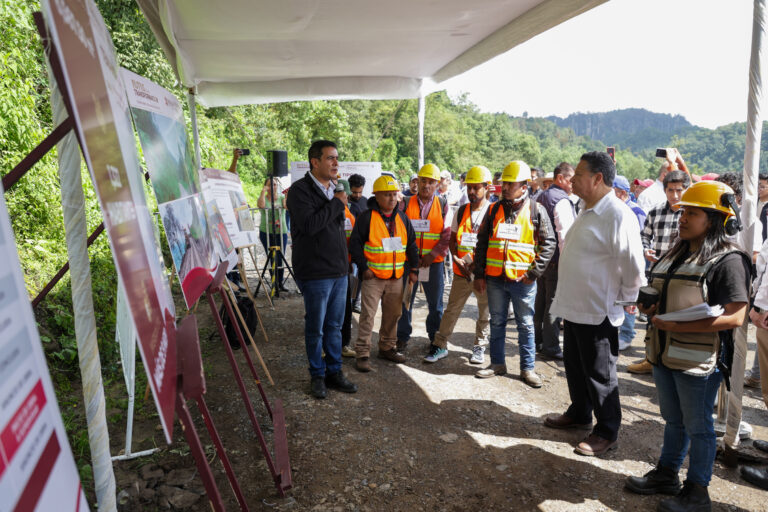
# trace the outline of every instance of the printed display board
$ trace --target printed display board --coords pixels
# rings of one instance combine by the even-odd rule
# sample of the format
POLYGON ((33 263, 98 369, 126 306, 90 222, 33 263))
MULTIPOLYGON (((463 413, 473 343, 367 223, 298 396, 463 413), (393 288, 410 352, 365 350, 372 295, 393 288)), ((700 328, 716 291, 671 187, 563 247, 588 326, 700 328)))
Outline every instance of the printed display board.
POLYGON ((177 374, 176 364, 175 319, 172 298, 159 257, 160 251, 154 235, 153 221, 146 202, 143 177, 139 163, 126 95, 116 62, 113 44, 101 15, 92 0, 44 0, 41 7, 64 75, 62 89, 70 101, 82 151, 96 191, 104 218, 104 223, 119 276, 125 286, 126 296, 139 341, 139 348, 167 440, 171 443, 175 406, 177 374))
MULTIPOLYGON (((346 162, 338 161, 338 178, 348 180, 352 174, 358 174, 363 176, 366 180, 363 190, 363 195, 369 198, 372 194, 372 187, 375 180, 382 175, 381 162, 346 162)), ((296 161, 291 163, 290 170, 291 183, 302 178, 309 170, 309 163, 306 161, 296 161)))
POLYGON ((202 190, 207 204, 215 204, 221 214, 227 232, 235 247, 242 247, 258 243, 259 235, 253 221, 249 206, 246 201, 239 176, 235 173, 216 169, 203 168, 201 174, 202 190))
POLYGON ((5 262, 0 267, 0 510, 59 510, 64 511, 89 510, 60 414, 37 329, 36 322, 25 287, 4 197, 0 197, 0 261, 5 262))
POLYGON ((221 223, 221 218, 215 208, 209 211, 201 194, 199 174, 195 164, 193 151, 186 132, 183 113, 176 97, 169 91, 149 80, 121 67, 120 72, 123 81, 155 195, 175 268, 178 274, 187 306, 191 307, 205 290, 212 279, 218 260, 228 261, 233 252, 232 242, 216 235, 217 227, 211 224, 221 223))

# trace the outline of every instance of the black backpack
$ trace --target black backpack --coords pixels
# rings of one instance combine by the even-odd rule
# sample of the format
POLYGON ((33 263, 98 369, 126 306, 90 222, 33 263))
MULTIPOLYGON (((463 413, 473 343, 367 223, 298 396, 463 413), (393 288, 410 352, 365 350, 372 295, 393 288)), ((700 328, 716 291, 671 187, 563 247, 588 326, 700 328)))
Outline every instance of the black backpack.
MULTIPOLYGON (((236 329, 240 329, 246 344, 250 344, 250 340, 246 333, 242 331, 239 319, 234 311, 237 322, 235 327, 231 322, 224 305, 219 308, 219 315, 222 321, 228 341, 231 347, 236 350, 241 348, 236 329)), ((237 305, 250 333, 252 337, 258 324, 258 317, 255 312, 253 304, 247 296, 236 294, 237 305)))

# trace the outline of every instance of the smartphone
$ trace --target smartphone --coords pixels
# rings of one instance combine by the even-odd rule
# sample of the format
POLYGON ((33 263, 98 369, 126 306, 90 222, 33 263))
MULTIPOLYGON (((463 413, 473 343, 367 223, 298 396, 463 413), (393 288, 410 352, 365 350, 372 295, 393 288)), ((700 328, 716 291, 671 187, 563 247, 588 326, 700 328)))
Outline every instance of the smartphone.
POLYGON ((656 151, 656 155, 654 156, 661 158, 666 158, 667 156, 667 152, 666 148, 657 148, 656 151))
POLYGON ((500 186, 502 185, 491 185, 490 188, 490 192, 495 195, 500 196, 502 187, 500 186))
POLYGON ((616 160, 615 151, 615 147, 608 147, 607 146, 606 151, 612 159, 615 165, 616 160))
POLYGON ((250 155, 250 149, 239 149, 240 155, 242 156, 246 156, 250 155))

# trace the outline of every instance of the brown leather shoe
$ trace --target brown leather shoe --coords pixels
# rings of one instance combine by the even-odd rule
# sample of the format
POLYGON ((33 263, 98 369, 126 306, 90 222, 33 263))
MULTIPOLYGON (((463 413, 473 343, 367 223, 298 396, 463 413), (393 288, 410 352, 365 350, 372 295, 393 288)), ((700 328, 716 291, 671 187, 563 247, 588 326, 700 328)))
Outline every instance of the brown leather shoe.
POLYGON ((617 441, 610 441, 595 434, 590 434, 585 440, 579 443, 575 449, 575 452, 587 456, 599 456, 617 447, 617 441))
POLYGON ((628 365, 627 370, 629 373, 636 374, 648 374, 652 373, 652 366, 650 362, 646 359, 639 362, 628 365))
POLYGON ((361 358, 356 358, 355 365, 356 370, 360 372, 370 372, 372 368, 371 367, 370 362, 368 357, 359 357, 361 358))
POLYGON ((391 349, 385 351, 379 350, 378 355, 379 358, 391 361, 399 364, 406 362, 406 357, 402 354, 397 352, 396 349, 391 349))
POLYGON ((588 429, 592 427, 592 422, 584 424, 575 422, 572 418, 564 414, 554 416, 549 416, 545 418, 544 425, 551 428, 560 429, 588 429))
POLYGON ((407 348, 408 341, 402 341, 398 339, 396 343, 396 351, 404 354, 407 348))

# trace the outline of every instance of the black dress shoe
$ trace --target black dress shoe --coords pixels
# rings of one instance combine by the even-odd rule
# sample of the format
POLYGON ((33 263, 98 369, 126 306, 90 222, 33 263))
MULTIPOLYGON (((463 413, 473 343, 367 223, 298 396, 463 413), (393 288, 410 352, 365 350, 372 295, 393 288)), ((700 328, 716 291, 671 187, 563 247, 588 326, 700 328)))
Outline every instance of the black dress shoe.
POLYGON ((645 495, 658 494, 677 495, 680 491, 682 486, 679 480, 678 473, 672 469, 661 466, 658 466, 641 477, 629 476, 625 482, 625 488, 635 493, 645 495))
POLYGON ((694 483, 690 481, 685 481, 682 489, 678 495, 673 498, 667 499, 660 502, 657 507, 658 512, 711 512, 711 500, 708 493, 708 488, 694 483))
POLYGON ((325 376, 325 385, 330 388, 335 389, 347 393, 355 393, 357 390, 357 386, 351 382, 343 375, 342 371, 325 376))
POLYGON ((758 440, 753 440, 753 445, 755 448, 764 452, 768 452, 768 441, 758 440))
POLYGON ((325 379, 323 376, 313 376, 311 379, 311 392, 314 397, 318 399, 322 399, 326 398, 327 394, 325 379))
POLYGON ((763 469, 747 466, 742 466, 740 471, 743 479, 764 490, 768 490, 768 469, 763 469))

